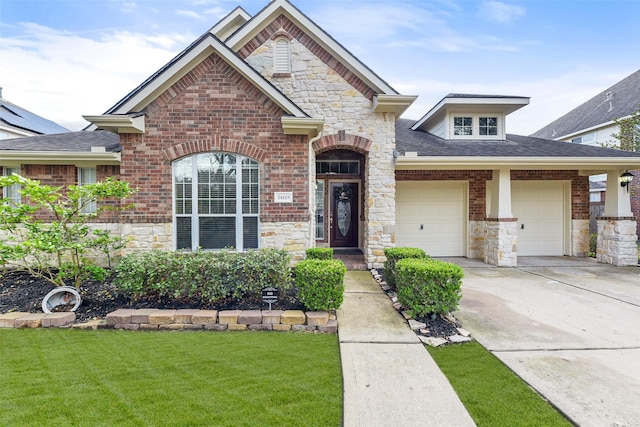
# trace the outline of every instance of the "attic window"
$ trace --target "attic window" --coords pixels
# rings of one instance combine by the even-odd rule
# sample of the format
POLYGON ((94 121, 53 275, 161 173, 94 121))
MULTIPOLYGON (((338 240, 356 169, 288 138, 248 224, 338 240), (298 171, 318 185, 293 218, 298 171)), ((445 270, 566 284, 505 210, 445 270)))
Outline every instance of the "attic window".
POLYGON ((479 117, 479 135, 489 135, 493 136, 498 134, 498 121, 497 117, 479 117))
POLYGON ((472 135, 472 117, 454 117, 454 135, 461 136, 472 135))
POLYGON ((280 37, 275 40, 274 47, 274 74, 290 74, 291 68, 290 41, 284 37, 280 37))

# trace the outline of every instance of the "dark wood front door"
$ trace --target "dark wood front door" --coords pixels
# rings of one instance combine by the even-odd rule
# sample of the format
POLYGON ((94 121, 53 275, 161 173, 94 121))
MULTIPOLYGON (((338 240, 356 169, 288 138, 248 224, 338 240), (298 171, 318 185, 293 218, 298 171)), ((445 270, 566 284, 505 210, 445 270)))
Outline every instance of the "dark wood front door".
POLYGON ((330 247, 349 248, 358 248, 358 183, 332 183, 330 188, 331 206, 330 218, 331 240, 330 247))

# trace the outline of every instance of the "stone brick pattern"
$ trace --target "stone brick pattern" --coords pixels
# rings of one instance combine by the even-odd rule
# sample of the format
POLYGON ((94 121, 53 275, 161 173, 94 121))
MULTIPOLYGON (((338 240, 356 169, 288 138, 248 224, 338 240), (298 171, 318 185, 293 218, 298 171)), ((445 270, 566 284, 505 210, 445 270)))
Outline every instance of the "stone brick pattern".
MULTIPOLYGON (((363 228, 361 244, 369 267, 381 267, 385 259, 382 249, 395 245, 395 191, 393 153, 395 146, 395 115, 386 113, 374 113, 372 103, 374 92, 335 58, 284 16, 280 16, 252 40, 239 50, 239 54, 259 72, 312 117, 324 119, 323 138, 314 144, 314 154, 333 149, 349 149, 366 155, 364 178, 364 219, 361 224, 363 228), (273 73, 273 53, 274 37, 284 35, 290 40, 291 52, 291 73, 283 76, 273 73)), ((315 180, 315 174, 312 168, 307 178, 310 186, 315 180)), ((311 210, 316 205, 313 199, 310 204, 311 210)), ((310 232, 316 229, 314 224, 310 224, 310 232)), ((309 244, 313 245, 312 235, 309 244)))
POLYGON ((638 265, 638 254, 636 229, 637 225, 636 220, 622 219, 598 219, 598 236, 596 258, 598 262, 620 266, 633 266, 638 265))
POLYGON ((486 221, 486 234, 484 254, 484 262, 488 264, 504 267, 517 267, 517 225, 516 221, 486 221))

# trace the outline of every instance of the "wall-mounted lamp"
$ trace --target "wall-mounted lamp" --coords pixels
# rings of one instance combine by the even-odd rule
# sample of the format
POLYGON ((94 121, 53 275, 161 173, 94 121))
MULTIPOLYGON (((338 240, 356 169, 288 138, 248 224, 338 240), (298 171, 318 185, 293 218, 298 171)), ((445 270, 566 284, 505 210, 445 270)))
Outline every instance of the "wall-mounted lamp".
POLYGON ((632 181, 634 179, 634 175, 628 171, 626 171, 620 175, 619 179, 621 187, 625 188, 625 186, 628 194, 629 189, 629 185, 632 181))

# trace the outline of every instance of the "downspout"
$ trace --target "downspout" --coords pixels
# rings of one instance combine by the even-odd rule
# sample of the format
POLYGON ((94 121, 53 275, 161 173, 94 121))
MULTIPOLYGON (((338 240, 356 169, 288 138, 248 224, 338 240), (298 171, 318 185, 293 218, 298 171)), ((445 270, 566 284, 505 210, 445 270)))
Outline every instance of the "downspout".
POLYGON ((312 219, 310 229, 310 240, 308 243, 308 247, 312 248, 315 247, 315 223, 316 219, 315 216, 316 208, 317 204, 315 196, 317 188, 317 185, 315 177, 316 173, 313 148, 312 147, 315 142, 322 138, 323 134, 323 128, 319 133, 319 134, 309 140, 309 166, 313 165, 313 174, 310 174, 309 189, 309 200, 312 200, 311 195, 313 195, 313 204, 310 204, 310 214, 312 219))

